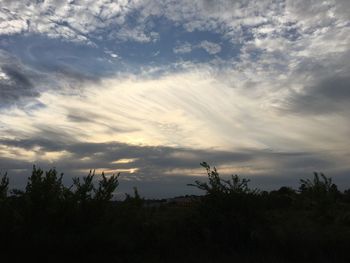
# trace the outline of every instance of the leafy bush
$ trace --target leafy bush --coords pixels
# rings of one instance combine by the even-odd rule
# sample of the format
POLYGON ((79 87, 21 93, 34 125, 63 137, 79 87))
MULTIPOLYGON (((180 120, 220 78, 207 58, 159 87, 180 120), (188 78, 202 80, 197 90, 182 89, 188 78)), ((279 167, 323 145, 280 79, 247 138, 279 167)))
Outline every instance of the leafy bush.
POLYGON ((313 180, 307 179, 305 180, 301 178, 300 183, 299 191, 303 200, 303 203, 307 206, 315 207, 315 208, 323 210, 329 210, 331 206, 335 205, 337 200, 340 198, 340 193, 337 188, 337 186, 333 183, 331 178, 327 178, 323 173, 319 174, 315 171, 313 180))
POLYGON ((208 182, 201 182, 196 179, 195 184, 189 184, 189 186, 193 186, 205 191, 207 195, 227 194, 228 195, 235 193, 235 194, 240 193, 253 193, 257 190, 252 190, 248 188, 249 179, 242 179, 237 176, 239 175, 232 175, 230 180, 225 180, 220 178, 219 174, 216 168, 211 169, 210 165, 205 162, 199 164, 206 169, 208 177, 208 182))
POLYGON ((311 195, 312 196, 316 195, 317 196, 338 194, 338 190, 336 185, 332 183, 332 179, 331 178, 327 178, 323 173, 319 174, 315 171, 313 180, 307 179, 306 180, 302 179, 300 180, 300 184, 299 191, 303 194, 311 195))

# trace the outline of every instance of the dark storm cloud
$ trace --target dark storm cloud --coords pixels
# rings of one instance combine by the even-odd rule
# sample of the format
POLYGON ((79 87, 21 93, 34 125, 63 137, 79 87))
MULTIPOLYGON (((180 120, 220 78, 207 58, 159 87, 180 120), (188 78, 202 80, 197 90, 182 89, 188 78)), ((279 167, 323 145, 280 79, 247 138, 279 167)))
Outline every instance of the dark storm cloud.
POLYGON ((32 80, 35 77, 37 77, 36 74, 27 69, 18 61, 13 57, 7 56, 0 52, 0 90, 0 107, 14 103, 19 101, 23 98, 36 98, 39 94, 32 80))
MULTIPOLYGON (((35 100, 43 92, 50 90, 62 93, 73 93, 80 92, 80 88, 85 84, 90 83, 98 83, 100 79, 99 74, 92 73, 78 65, 71 65, 66 61, 54 56, 55 51, 51 53, 50 59, 45 59, 48 55, 38 53, 34 54, 28 51, 28 55, 20 53, 16 55, 1 49, 1 42, 0 44, 0 107, 7 107, 15 104, 18 106, 25 106, 26 102, 35 100)), ((49 46, 43 46, 41 50, 45 53, 49 46)), ((78 62, 86 65, 90 68, 89 63, 78 62)))
POLYGON ((32 166, 32 163, 26 161, 13 159, 12 158, 0 157, 0 174, 4 173, 5 172, 10 171, 17 169, 24 169, 26 170, 32 166))
POLYGON ((111 168, 115 167, 114 161, 121 159, 138 159, 131 165, 134 167, 148 168, 152 167, 165 168, 194 168, 198 163, 206 160, 210 160, 218 164, 222 164, 228 162, 232 162, 247 161, 253 158, 248 152, 233 152, 210 150, 196 150, 185 148, 176 148, 161 146, 138 146, 115 142, 108 143, 84 143, 71 141, 68 137, 64 141, 64 137, 53 135, 53 137, 47 138, 40 137, 20 140, 1 139, 0 144, 12 147, 16 147, 28 150, 39 150, 44 152, 55 151, 67 151, 73 155, 63 162, 77 162, 86 157, 90 157, 92 162, 89 162, 90 167, 100 167, 111 168))
MULTIPOLYGON (((273 189, 285 185, 296 186, 300 178, 311 176, 313 171, 324 171, 330 176, 335 175, 327 173, 333 166, 330 156, 322 156, 307 152, 277 152, 266 150, 242 149, 235 152, 230 151, 206 150, 198 150, 187 148, 177 148, 161 146, 154 147, 148 146, 139 146, 116 142, 102 143, 87 143, 74 141, 70 139, 50 140, 39 138, 16 140, 4 139, 0 140, 0 145, 12 148, 17 148, 31 151, 40 156, 53 151, 64 151, 69 154, 51 162, 37 158, 35 164, 45 169, 56 167, 60 172, 64 172, 66 183, 71 185, 71 177, 84 176, 89 170, 94 169, 117 172, 122 171, 120 179, 122 183, 118 189, 118 193, 132 192, 132 187, 137 185, 141 194, 147 197, 168 197, 185 194, 201 194, 197 189, 185 186, 199 179, 205 180, 206 172, 202 168, 201 177, 197 174, 200 169, 200 163, 206 161, 213 166, 224 167, 233 167, 228 171, 219 170, 224 178, 231 174, 235 174, 252 179, 252 186, 264 189, 273 189), (254 167, 255 171, 253 174, 235 171, 235 167, 245 167, 249 169, 254 167), (134 159, 128 163, 115 163, 121 159, 134 159), (125 172, 124 169, 135 169, 139 169, 134 173, 125 172), (259 170, 261 165, 268 167, 268 170, 259 170), (196 174, 191 173, 191 169, 197 169, 196 174)), ((23 187, 26 179, 29 174, 33 164, 29 161, 16 160, 12 158, 0 157, 0 172, 8 171, 16 187, 23 187)), ((335 171, 339 175, 344 175, 347 171, 335 171)), ((344 186, 349 182, 345 180, 344 186)))
POLYGON ((0 144, 12 147, 22 148, 23 149, 30 150, 37 146, 48 151, 58 151, 62 150, 62 144, 57 143, 57 141, 52 141, 47 139, 39 138, 37 139, 17 140, 10 140, 2 139, 0 140, 0 144))
POLYGON ((296 94, 289 102, 292 108, 292 111, 303 113, 312 114, 324 114, 336 112, 346 111, 350 110, 350 106, 349 102, 350 98, 350 75, 345 76, 331 76, 331 77, 319 80, 314 86, 308 87, 305 89, 305 93, 301 94, 296 94))
MULTIPOLYGON (((116 169, 139 168, 139 174, 148 176, 161 174, 172 169, 191 169, 198 168, 199 163, 203 161, 207 161, 216 165, 253 164, 258 160, 263 160, 267 163, 272 161, 281 163, 284 169, 288 169, 298 167, 316 167, 323 168, 330 164, 322 158, 306 152, 293 153, 281 152, 275 152, 260 150, 241 150, 236 152, 212 150, 197 150, 186 148, 177 148, 162 146, 153 147, 149 146, 138 146, 115 142, 105 143, 88 143, 74 142, 69 140, 65 141, 56 141, 39 138, 34 139, 22 140, 0 140, 1 145, 11 147, 15 147, 38 152, 65 151, 70 154, 56 161, 54 165, 67 169, 91 169, 95 168, 116 169), (114 163, 120 159, 135 159, 130 163, 114 163), (89 158, 88 163, 83 160, 89 158)), ((6 167, 6 162, 1 163, 6 167)))
POLYGON ((350 66, 348 62, 350 58, 350 53, 348 50, 340 53, 335 53, 327 58, 320 57, 319 59, 314 58, 302 59, 296 68, 293 74, 295 83, 302 87, 302 90, 297 92, 293 92, 287 101, 287 107, 290 111, 303 114, 314 115, 346 112, 350 112, 350 105, 348 102, 350 98, 350 66))

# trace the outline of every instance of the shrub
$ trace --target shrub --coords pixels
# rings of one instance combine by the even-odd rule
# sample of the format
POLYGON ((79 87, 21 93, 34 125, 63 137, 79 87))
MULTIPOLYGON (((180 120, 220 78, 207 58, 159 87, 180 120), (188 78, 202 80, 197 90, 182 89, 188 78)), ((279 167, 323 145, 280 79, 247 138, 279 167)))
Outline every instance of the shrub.
POLYGON ((210 165, 205 162, 200 163, 200 165, 205 168, 208 176, 208 182, 201 182, 196 180, 194 184, 188 184, 189 186, 193 186, 205 191, 207 195, 228 194, 226 195, 233 194, 241 194, 256 193, 258 190, 252 190, 248 187, 249 179, 242 179, 237 175, 231 175, 231 179, 227 180, 221 179, 219 174, 216 168, 211 169, 210 165))

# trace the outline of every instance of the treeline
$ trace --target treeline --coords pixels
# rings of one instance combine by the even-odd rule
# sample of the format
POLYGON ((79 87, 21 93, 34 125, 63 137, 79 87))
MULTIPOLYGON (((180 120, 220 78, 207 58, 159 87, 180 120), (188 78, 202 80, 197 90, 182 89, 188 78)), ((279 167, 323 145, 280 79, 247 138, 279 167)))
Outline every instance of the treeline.
POLYGON ((43 259, 49 262, 66 260, 87 261, 136 262, 336 262, 350 262, 349 248, 350 244, 350 190, 340 192, 330 178, 316 172, 312 179, 300 180, 300 186, 297 190, 287 187, 268 192, 249 188, 247 179, 242 179, 236 175, 228 180, 222 179, 217 170, 206 163, 201 163, 207 172, 208 178, 207 182, 196 181, 190 185, 204 191, 201 197, 187 199, 184 203, 164 203, 158 206, 148 206, 146 200, 140 197, 136 188, 134 196, 127 195, 125 201, 112 201, 113 193, 118 186, 118 175, 109 176, 101 175, 96 184, 94 172, 81 179, 74 178, 72 186, 66 187, 62 182, 62 175, 54 169, 45 172, 35 166, 24 190, 8 190, 9 178, 6 174, 1 177, 0 186, 0 251, 3 259, 43 259))

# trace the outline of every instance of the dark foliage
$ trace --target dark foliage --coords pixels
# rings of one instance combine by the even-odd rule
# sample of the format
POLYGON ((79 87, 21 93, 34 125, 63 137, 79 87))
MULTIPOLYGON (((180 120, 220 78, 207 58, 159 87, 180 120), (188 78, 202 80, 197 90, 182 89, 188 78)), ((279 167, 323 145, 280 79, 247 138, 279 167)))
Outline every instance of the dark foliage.
POLYGON ((340 192, 330 178, 322 174, 315 173, 312 179, 300 180, 299 190, 285 187, 269 192, 248 188, 249 180, 234 175, 228 180, 222 179, 216 168, 212 168, 205 162, 200 164, 207 170, 208 182, 196 181, 191 185, 204 191, 204 196, 189 196, 174 198, 170 200, 143 200, 135 187, 133 195, 126 195, 125 201, 112 201, 113 194, 118 186, 119 174, 107 177, 104 173, 97 177, 93 171, 83 178, 74 178, 72 186, 66 187, 62 182, 63 175, 52 169, 46 172, 34 166, 25 189, 8 191, 9 179, 6 173, 0 179, 0 234, 1 250, 4 261, 11 259, 41 259, 51 262, 66 260, 88 261, 139 262, 319 262, 350 262, 348 247, 350 243, 350 190, 340 192))

